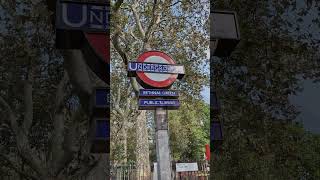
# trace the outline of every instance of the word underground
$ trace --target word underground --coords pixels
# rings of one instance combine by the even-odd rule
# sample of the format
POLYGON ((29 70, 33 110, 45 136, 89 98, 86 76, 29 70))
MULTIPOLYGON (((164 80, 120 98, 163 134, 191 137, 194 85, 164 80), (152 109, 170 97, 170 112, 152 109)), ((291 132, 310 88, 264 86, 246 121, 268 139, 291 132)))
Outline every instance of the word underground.
POLYGON ((180 74, 184 74, 184 68, 183 66, 166 64, 158 64, 148 63, 134 62, 130 62, 128 65, 128 71, 138 71, 142 72, 159 73, 163 73, 180 74))

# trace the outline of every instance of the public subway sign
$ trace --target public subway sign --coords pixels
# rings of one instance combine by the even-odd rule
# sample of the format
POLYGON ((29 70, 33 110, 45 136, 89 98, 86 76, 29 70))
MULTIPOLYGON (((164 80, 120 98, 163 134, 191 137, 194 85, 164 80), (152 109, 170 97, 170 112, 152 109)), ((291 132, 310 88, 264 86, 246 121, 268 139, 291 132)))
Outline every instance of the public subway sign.
POLYGON ((146 97, 144 98, 153 97, 157 97, 174 98, 179 97, 179 92, 175 90, 158 89, 140 89, 139 93, 139 97, 146 97))
POLYGON ((88 31, 93 32, 107 32, 110 28, 109 19, 110 21, 109 10, 109 6, 101 4, 79 3, 63 2, 58 1, 57 4, 56 27, 57 29, 72 30, 78 30, 88 32, 88 31))
POLYGON ((136 62, 132 62, 128 63, 128 76, 131 77, 135 76, 140 85, 145 88, 152 89, 168 89, 177 79, 181 79, 184 75, 184 67, 180 65, 176 65, 174 60, 168 55, 162 52, 158 51, 148 51, 143 53, 138 57, 136 62))
POLYGON ((153 110, 157 107, 165 107, 170 110, 178 109, 180 105, 180 103, 178 99, 139 99, 139 110, 153 110))

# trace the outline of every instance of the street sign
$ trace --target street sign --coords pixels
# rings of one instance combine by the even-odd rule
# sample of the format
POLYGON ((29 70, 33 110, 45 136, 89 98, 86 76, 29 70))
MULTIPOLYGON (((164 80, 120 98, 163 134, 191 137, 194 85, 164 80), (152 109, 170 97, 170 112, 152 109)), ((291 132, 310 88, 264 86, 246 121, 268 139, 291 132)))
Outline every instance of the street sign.
POLYGON ((216 114, 220 112, 220 104, 217 98, 216 92, 211 88, 210 91, 211 91, 210 94, 210 106, 211 112, 216 114))
POLYGON ((110 103, 110 89, 105 87, 96 87, 92 95, 91 108, 92 106, 90 117, 90 132, 93 133, 89 136, 92 138, 92 142, 90 152, 93 153, 109 153, 109 151, 110 145, 109 147, 110 139, 110 121, 109 123, 110 115, 109 111, 110 103))
POLYGON ((101 119, 97 118, 93 120, 97 121, 96 122, 95 139, 102 139, 106 140, 110 138, 110 128, 109 121, 106 119, 101 119))
POLYGON ((92 129, 94 134, 93 134, 91 147, 90 150, 91 153, 109 153, 110 151, 110 124, 108 118, 102 117, 100 118, 93 118, 92 120, 94 124, 94 129, 92 129))
POLYGON ((180 104, 179 100, 177 99, 139 99, 139 110, 152 110, 156 108, 157 107, 165 107, 170 110, 177 109, 179 108, 180 104))
POLYGON ((109 98, 109 93, 110 93, 108 88, 96 88, 95 90, 94 105, 95 107, 104 108, 109 108, 110 101, 109 98))
POLYGON ((214 150, 219 149, 220 145, 221 146, 223 139, 223 135, 221 122, 216 120, 215 120, 211 121, 210 135, 211 147, 212 147, 211 150, 214 150))
POLYGON ((142 87, 146 88, 165 89, 170 87, 178 78, 182 78, 184 74, 184 67, 176 65, 174 61, 171 57, 164 53, 159 51, 148 51, 143 53, 138 57, 136 62, 129 63, 128 68, 128 72, 129 70, 128 76, 136 76, 139 83, 142 87))
POLYGON ((210 41, 214 43, 210 46, 216 46, 210 48, 215 48, 215 49, 212 55, 214 56, 223 57, 229 56, 236 46, 240 40, 240 34, 238 22, 236 13, 232 11, 220 11, 214 10, 210 12, 210 41))
POLYGON ((176 163, 176 172, 185 172, 198 171, 198 164, 196 163, 176 163))
POLYGON ((139 93, 139 97, 146 97, 144 98, 151 97, 159 97, 170 98, 174 98, 179 97, 179 92, 175 90, 158 89, 140 89, 139 93))
POLYGON ((128 63, 128 76, 130 77, 135 76, 140 85, 145 88, 139 91, 139 96, 145 99, 138 99, 139 110, 155 110, 154 114, 156 125, 155 131, 156 131, 155 135, 157 158, 158 162, 157 167, 158 172, 157 179, 170 179, 171 176, 170 153, 169 149, 168 120, 167 110, 179 109, 180 103, 178 99, 176 99, 179 95, 177 91, 166 90, 178 79, 182 78, 184 74, 184 67, 182 66, 176 65, 173 59, 165 53, 158 51, 148 51, 143 53, 138 57, 136 62, 132 62, 128 63), (157 97, 159 99, 152 99, 157 97))
POLYGON ((109 14, 109 6, 105 5, 87 4, 78 3, 62 2, 57 2, 56 15, 56 28, 60 30, 76 30, 88 32, 108 32, 110 27, 109 22, 110 17, 109 14))
POLYGON ((240 35, 239 30, 236 13, 231 11, 212 11, 211 14, 211 20, 210 39, 240 39, 240 35))
POLYGON ((102 117, 104 118, 108 116, 110 111, 110 89, 105 87, 96 87, 94 90, 94 92, 91 97, 91 106, 90 104, 91 110, 91 115, 96 118, 99 117, 99 118, 102 117))

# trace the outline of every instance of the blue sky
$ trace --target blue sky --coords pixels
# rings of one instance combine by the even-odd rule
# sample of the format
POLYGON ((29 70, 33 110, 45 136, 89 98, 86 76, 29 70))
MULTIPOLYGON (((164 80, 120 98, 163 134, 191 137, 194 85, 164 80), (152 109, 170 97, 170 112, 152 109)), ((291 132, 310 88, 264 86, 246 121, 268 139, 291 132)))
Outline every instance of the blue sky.
POLYGON ((318 83, 313 83, 312 80, 302 80, 302 85, 304 89, 301 93, 299 93, 295 96, 291 96, 290 98, 290 102, 297 107, 300 112, 301 110, 301 114, 298 116, 297 121, 302 122, 306 130, 315 133, 320 134, 320 113, 319 109, 320 105, 320 84, 318 83))
MULTIPOLYGON (((208 86, 203 86, 203 88, 201 92, 201 94, 203 98, 203 99, 206 103, 210 104, 210 87, 208 86)), ((204 71, 208 73, 209 75, 210 71, 210 64, 209 66, 205 66, 204 71)), ((210 49, 208 49, 207 52, 207 59, 210 59, 210 49)))
MULTIPOLYGON (((297 107, 301 113, 296 120, 302 122, 306 130, 315 133, 320 134, 320 109, 319 111, 320 103, 320 83, 314 83, 311 79, 304 80, 302 78, 301 82, 304 90, 296 95, 290 97, 290 102, 297 107)), ((312 19, 317 16, 318 12, 317 8, 312 8, 307 16, 303 18, 303 23, 304 23, 302 28, 309 31, 313 36, 313 38, 318 39, 320 38, 320 34, 319 27, 312 22, 312 19)), ((294 24, 296 20, 295 13, 290 16, 286 17, 294 24)), ((298 3, 298 7, 304 6, 305 1, 299 0, 298 3)))

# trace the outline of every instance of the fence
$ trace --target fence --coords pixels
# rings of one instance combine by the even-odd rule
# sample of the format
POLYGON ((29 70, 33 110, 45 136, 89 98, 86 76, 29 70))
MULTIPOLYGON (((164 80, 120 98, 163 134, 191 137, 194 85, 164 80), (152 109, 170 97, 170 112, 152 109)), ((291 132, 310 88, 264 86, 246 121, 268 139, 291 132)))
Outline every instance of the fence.
POLYGON ((133 164, 129 164, 127 165, 123 165, 113 166, 110 171, 111 175, 111 180, 151 180, 152 178, 152 174, 148 173, 150 168, 149 166, 147 167, 138 167, 133 164))
MULTIPOLYGON (((151 166, 138 168, 133 164, 129 164, 125 165, 111 166, 110 172, 111 178, 110 180, 154 180, 153 178, 153 174, 154 168, 151 166)), ((175 166, 176 162, 172 162, 172 180, 208 180, 210 179, 209 174, 210 170, 209 168, 209 164, 206 162, 197 162, 198 166, 198 171, 190 172, 176 172, 175 166)), ((21 178, 18 176, 12 176, 1 175, 0 180, 16 180, 21 178)), ((76 180, 94 180, 93 178, 87 177, 83 177, 81 178, 76 180)))
MULTIPOLYGON (((110 171, 111 175, 111 180, 153 180, 153 173, 154 169, 151 165, 151 169, 150 167, 146 167, 138 168, 133 164, 128 164, 130 165, 123 165, 113 166, 110 171), (150 168, 150 175, 148 172, 147 168, 150 168)), ((188 172, 176 172, 175 166, 175 162, 173 162, 172 165, 172 174, 173 180, 208 180, 210 179, 209 175, 210 173, 209 164, 206 162, 197 162, 198 166, 198 171, 188 172)))

